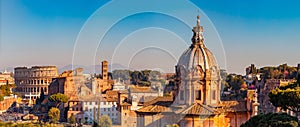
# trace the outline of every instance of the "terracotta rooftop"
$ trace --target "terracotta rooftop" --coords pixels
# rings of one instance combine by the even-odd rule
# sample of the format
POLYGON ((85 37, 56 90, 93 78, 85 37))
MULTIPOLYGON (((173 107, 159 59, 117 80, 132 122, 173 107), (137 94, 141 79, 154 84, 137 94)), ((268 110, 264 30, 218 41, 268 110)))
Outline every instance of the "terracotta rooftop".
POLYGON ((128 93, 128 90, 120 90, 119 93, 128 93))
POLYGON ((219 105, 220 107, 221 105, 221 108, 217 108, 216 111, 219 112, 243 112, 248 111, 247 106, 247 101, 221 101, 219 105))
MULTIPOLYGON (((181 113, 186 115, 190 115, 209 116, 227 112, 241 112, 248 111, 247 108, 247 102, 245 101, 222 101, 217 105, 213 106, 196 103, 186 108, 183 108, 183 111, 178 110, 180 111, 177 113, 181 113)), ((145 103, 143 107, 137 110, 137 112, 150 113, 170 112, 177 112, 173 109, 175 108, 171 106, 173 102, 173 98, 169 97, 158 97, 153 100, 145 103)))
POLYGON ((152 113, 158 113, 162 112, 171 111, 169 107, 164 105, 147 105, 149 106, 144 106, 144 107, 137 110, 137 112, 152 113))
POLYGON ((168 104, 169 106, 169 103, 173 103, 173 97, 167 96, 161 96, 157 97, 154 99, 150 101, 144 103, 144 105, 148 105, 163 104, 168 104))
POLYGON ((213 115, 215 114, 214 109, 214 108, 209 107, 209 106, 197 103, 196 103, 192 105, 188 108, 182 112, 182 114, 191 115, 197 115, 208 116, 213 115))
POLYGON ((118 100, 118 91, 106 91, 106 100, 109 102, 117 102, 118 100))
POLYGON ((144 101, 140 103, 144 104, 148 102, 150 102, 158 98, 156 97, 158 96, 143 96, 144 101))
POLYGON ((130 87, 130 89, 129 89, 131 93, 156 93, 158 92, 154 90, 150 87, 130 87))
POLYGON ((114 96, 118 97, 118 91, 106 91, 106 96, 109 97, 116 97, 114 96))
POLYGON ((119 105, 126 105, 130 106, 131 104, 127 102, 124 102, 119 105))
POLYGON ((109 102, 118 102, 118 98, 106 98, 106 101, 109 102))
POLYGON ((143 107, 137 110, 137 112, 143 112, 152 113, 156 113, 170 111, 172 110, 168 107, 173 103, 173 98, 171 97, 158 97, 150 101, 146 102, 145 102, 143 107))

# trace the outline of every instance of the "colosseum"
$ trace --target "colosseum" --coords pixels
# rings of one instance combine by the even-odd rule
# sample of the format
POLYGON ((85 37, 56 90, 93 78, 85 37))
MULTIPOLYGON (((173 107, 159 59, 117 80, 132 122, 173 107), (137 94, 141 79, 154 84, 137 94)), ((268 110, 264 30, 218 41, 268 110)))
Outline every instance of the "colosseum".
POLYGON ((19 92, 22 96, 22 97, 29 98, 33 100, 35 100, 40 94, 43 89, 44 93, 44 94, 48 94, 48 85, 51 83, 52 79, 58 76, 58 70, 56 66, 34 66, 30 68, 24 67, 18 67, 14 68, 14 73, 15 83, 17 87, 15 92, 19 92))

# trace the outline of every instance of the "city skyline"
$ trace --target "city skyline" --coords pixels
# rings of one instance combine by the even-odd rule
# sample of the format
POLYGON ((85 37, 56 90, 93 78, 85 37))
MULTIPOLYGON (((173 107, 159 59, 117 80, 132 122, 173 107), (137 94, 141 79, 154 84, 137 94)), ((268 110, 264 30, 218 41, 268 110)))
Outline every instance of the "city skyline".
MULTIPOLYGON (((299 8, 296 7, 297 3, 281 3, 276 1, 266 2, 254 1, 246 3, 236 1, 234 2, 220 2, 194 1, 190 1, 197 6, 193 8, 186 8, 179 2, 175 2, 171 5, 157 5, 157 7, 164 7, 164 11, 181 16, 171 15, 167 15, 163 13, 147 12, 138 13, 124 18, 115 24, 101 41, 103 41, 96 50, 95 56, 83 54, 81 56, 94 57, 95 61, 90 61, 84 57, 78 57, 78 64, 87 66, 96 64, 103 60, 107 60, 114 63, 138 69, 153 69, 157 65, 161 65, 156 69, 160 69, 166 72, 174 71, 174 67, 181 53, 191 44, 190 40, 192 36, 191 26, 196 25, 196 15, 200 14, 204 29, 205 45, 214 52, 221 68, 226 70, 230 73, 235 73, 244 74, 246 67, 253 63, 259 67, 271 65, 278 65, 286 63, 291 66, 296 66, 300 61, 297 55, 300 51, 296 49, 300 44, 296 42, 300 39, 297 35, 300 31, 298 23, 300 19, 299 8), (133 46, 132 50, 127 50, 133 46), (198 8, 202 10, 197 12, 198 8), (124 58, 130 58, 130 61, 124 58), (156 63, 150 63, 156 60, 156 63), (157 58, 159 56, 163 59, 157 58), (184 21, 180 20, 188 19, 184 21)), ((1 70, 7 67, 41 65, 56 65, 60 67, 74 63, 74 48, 87 21, 93 19, 103 21, 103 24, 91 24, 101 28, 107 22, 114 22, 114 16, 117 16, 120 10, 116 9, 107 15, 96 18, 97 10, 113 4, 113 2, 103 1, 91 1, 88 3, 79 0, 75 2, 65 1, 59 2, 41 1, 13 1, 1 1, 1 39, 0 46, 1 70)), ((137 5, 145 5, 142 3, 136 3, 135 5, 128 3, 121 7, 132 8, 137 5)), ((90 39, 85 39, 87 45, 90 39)), ((91 49, 82 49, 86 52, 91 49)))

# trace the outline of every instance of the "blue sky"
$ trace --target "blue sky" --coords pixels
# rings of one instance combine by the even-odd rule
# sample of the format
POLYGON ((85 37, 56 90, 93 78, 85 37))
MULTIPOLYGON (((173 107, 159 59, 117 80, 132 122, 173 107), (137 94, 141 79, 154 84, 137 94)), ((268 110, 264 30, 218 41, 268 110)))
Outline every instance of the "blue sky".
POLYGON ((50 0, 1 0, 1 31, 0 36, 1 40, 0 45, 0 68, 16 66, 49 65, 63 66, 73 63, 87 65, 97 64, 102 60, 106 60, 139 69, 146 68, 158 68, 168 72, 172 71, 180 54, 191 44, 190 39, 192 35, 191 27, 196 24, 196 15, 201 14, 201 23, 204 27, 205 31, 204 35, 206 38, 205 43, 209 49, 213 51, 221 67, 226 68, 229 72, 244 73, 245 67, 253 63, 259 66, 277 65, 284 63, 294 66, 300 62, 300 50, 298 50, 300 37, 298 34, 300 33, 300 8, 297 6, 300 2, 294 1, 263 1, 255 0, 246 2, 237 0, 229 1, 218 1, 194 0, 190 1, 195 7, 184 5, 177 1, 172 1, 160 2, 154 1, 150 4, 144 4, 152 1, 145 1, 141 3, 135 1, 131 2, 120 2, 99 0, 50 0), (172 15, 154 12, 141 12, 134 15, 127 15, 117 22, 115 21, 115 17, 120 16, 127 11, 138 12, 144 9, 136 10, 138 6, 147 8, 150 11, 157 9, 172 15), (116 22, 105 35, 99 42, 99 38, 103 35, 92 34, 99 32, 112 22, 116 22), (93 36, 99 43, 98 45, 94 45, 92 51, 88 45, 90 45, 93 36), (200 12, 196 11, 198 7, 202 10, 200 12), (80 44, 81 38, 84 43, 80 44), (76 57, 74 61, 73 56, 76 57))

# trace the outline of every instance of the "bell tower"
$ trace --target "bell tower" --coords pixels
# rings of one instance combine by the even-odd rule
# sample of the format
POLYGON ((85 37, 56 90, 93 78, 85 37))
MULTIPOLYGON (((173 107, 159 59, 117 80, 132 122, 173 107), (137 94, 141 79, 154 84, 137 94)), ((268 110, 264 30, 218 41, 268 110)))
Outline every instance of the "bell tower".
POLYGON ((102 61, 102 76, 103 80, 107 80, 108 78, 108 62, 106 61, 102 61))

